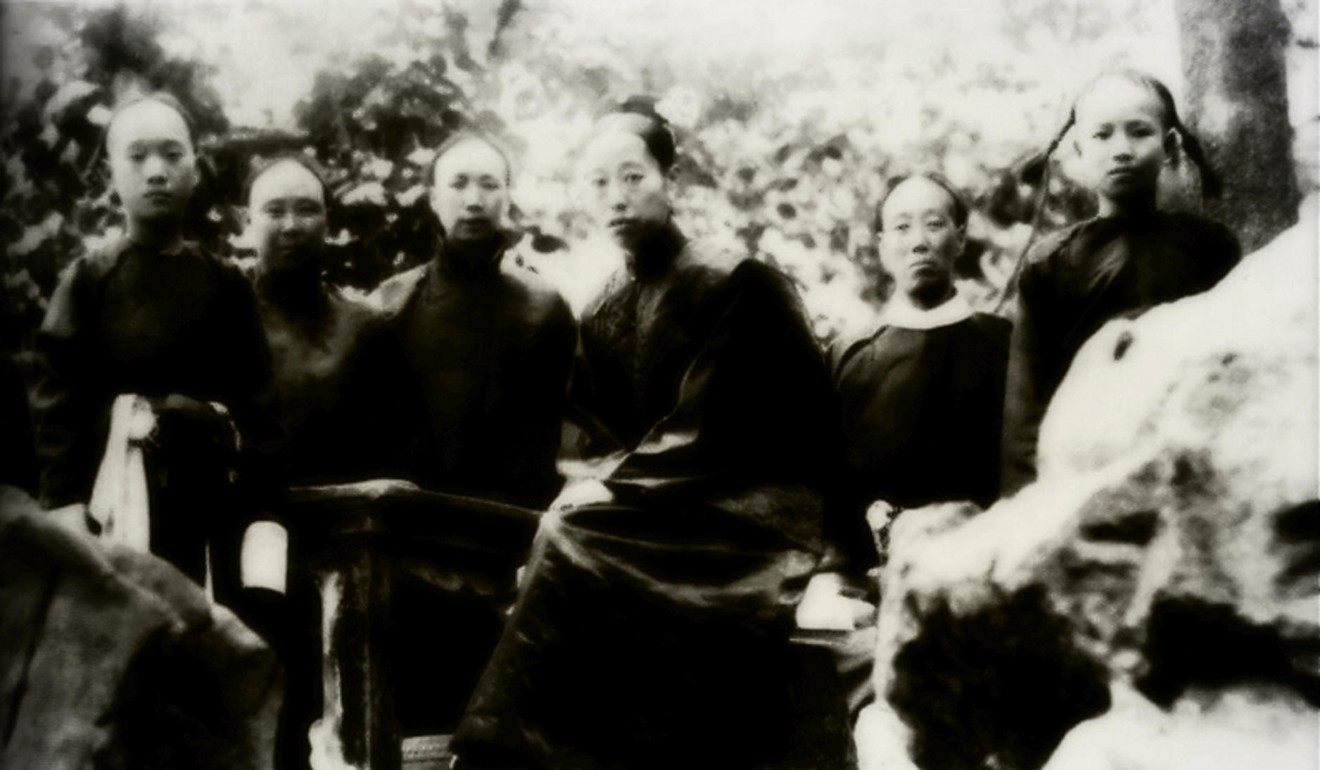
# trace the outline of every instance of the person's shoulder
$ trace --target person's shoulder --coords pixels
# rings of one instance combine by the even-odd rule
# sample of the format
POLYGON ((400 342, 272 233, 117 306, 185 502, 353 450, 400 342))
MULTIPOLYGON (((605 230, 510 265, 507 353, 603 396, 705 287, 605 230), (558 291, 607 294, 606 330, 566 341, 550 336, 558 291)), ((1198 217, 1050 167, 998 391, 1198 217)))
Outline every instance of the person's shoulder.
POLYGON ((1199 236, 1221 238, 1235 238, 1231 229, 1220 222, 1192 211, 1175 210, 1161 212, 1161 216, 1165 223, 1165 226, 1199 236))
POLYGON ((837 383, 849 363, 862 351, 877 341, 887 326, 881 322, 863 330, 848 332, 840 335, 826 347, 826 359, 832 379, 837 383))
POLYGON ((1039 271, 1048 270, 1056 265, 1078 241, 1080 236, 1093 226, 1095 220, 1086 220, 1043 234, 1027 252, 1024 268, 1039 271))
POLYGON ((179 254, 196 265, 215 274, 221 282, 231 287, 239 286, 249 290, 251 286, 251 277, 244 267, 234 260, 223 256, 197 242, 188 241, 183 244, 179 254))
POLYGON ((969 316, 966 322, 971 328, 975 329, 977 334, 984 338, 995 347, 1007 350, 1012 333, 1013 325, 1010 320, 998 315, 978 311, 969 316))
POLYGON ((1165 218, 1166 225, 1190 241, 1204 259, 1217 259, 1235 264, 1241 256, 1240 242, 1232 229, 1220 222, 1193 212, 1178 211, 1166 213, 1165 218))
POLYGON ((422 264, 409 269, 388 278, 362 299, 362 304, 378 313, 385 315, 394 315, 402 311, 418 289, 426 273, 427 264, 422 264))
POLYGON ((559 291, 544 277, 520 260, 514 259, 506 259, 501 262, 501 277, 514 293, 517 299, 526 309, 530 318, 538 322, 553 323, 572 319, 572 313, 567 302, 559 291))
MULTIPOLYGON (((715 282, 727 280, 746 263, 765 266, 745 255, 736 253, 731 247, 706 238, 699 238, 686 241, 675 258, 674 269, 680 275, 715 282)), ((748 269, 755 271, 759 268, 744 268, 744 273, 748 269)))
POLYGON ((758 296, 771 295, 795 305, 798 299, 792 279, 778 268, 744 253, 740 253, 730 246, 710 240, 701 239, 687 242, 675 261, 675 271, 680 285, 696 297, 729 293, 744 295, 750 292, 758 296))
POLYGON ((1011 331, 1013 323, 1008 319, 996 314, 978 311, 973 313, 967 320, 972 324, 993 334, 1001 334, 1006 337, 1011 331))
POLYGON ((129 249, 131 242, 125 234, 90 244, 85 252, 73 260, 65 269, 69 275, 76 275, 82 278, 100 278, 106 276, 118 266, 129 249))

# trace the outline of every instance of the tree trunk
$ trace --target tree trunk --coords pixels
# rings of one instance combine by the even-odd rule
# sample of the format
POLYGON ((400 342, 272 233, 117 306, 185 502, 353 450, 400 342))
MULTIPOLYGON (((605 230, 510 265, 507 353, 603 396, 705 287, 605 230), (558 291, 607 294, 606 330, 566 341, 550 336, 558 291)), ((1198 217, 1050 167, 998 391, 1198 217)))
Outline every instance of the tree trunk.
POLYGON ((1186 124, 1204 143, 1210 162, 1225 180, 1222 200, 1210 203, 1210 213, 1237 231, 1245 252, 1253 251, 1296 222, 1300 195, 1292 153, 1293 133, 1289 122, 1285 57, 1291 30, 1278 0, 1175 0, 1187 87, 1186 124))

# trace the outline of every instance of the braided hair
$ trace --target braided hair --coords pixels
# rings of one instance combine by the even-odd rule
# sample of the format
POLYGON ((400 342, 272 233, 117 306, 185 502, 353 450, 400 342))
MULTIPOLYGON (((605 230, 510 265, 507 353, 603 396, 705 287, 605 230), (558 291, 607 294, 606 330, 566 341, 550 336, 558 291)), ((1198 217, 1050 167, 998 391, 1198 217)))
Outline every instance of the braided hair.
POLYGON ((1031 222, 1031 232, 1017 260, 1009 280, 1009 289, 1001 296, 998 307, 1002 307, 1016 282, 1026 258, 1037 237, 1046 202, 1051 175, 1050 160, 1069 132, 1076 125, 1077 107, 1096 85, 1110 79, 1122 79, 1150 91, 1160 103, 1163 112, 1165 128, 1173 130, 1179 138, 1182 150, 1198 170, 1202 199, 1216 199, 1222 194, 1222 184, 1218 175, 1210 164, 1200 141, 1184 124, 1178 112, 1172 93, 1162 81, 1144 72, 1129 68, 1122 68, 1102 73, 1086 83, 1073 101, 1065 121, 1051 139, 1043 155, 1033 158, 1031 165, 1040 164, 1041 170, 1039 191, 1031 222))
POLYGON ((1103 73, 1089 81, 1074 100, 1064 124, 1052 138, 1045 154, 1045 162, 1055 152, 1067 134, 1076 123, 1077 107, 1091 90, 1100 83, 1112 79, 1121 79, 1149 90, 1160 103, 1164 114, 1165 128, 1173 130, 1179 138, 1184 152, 1197 168, 1200 178, 1202 198, 1217 199, 1222 192, 1222 185, 1218 175, 1209 163, 1201 143, 1182 121, 1171 93, 1165 84, 1149 74, 1133 69, 1124 68, 1103 73))

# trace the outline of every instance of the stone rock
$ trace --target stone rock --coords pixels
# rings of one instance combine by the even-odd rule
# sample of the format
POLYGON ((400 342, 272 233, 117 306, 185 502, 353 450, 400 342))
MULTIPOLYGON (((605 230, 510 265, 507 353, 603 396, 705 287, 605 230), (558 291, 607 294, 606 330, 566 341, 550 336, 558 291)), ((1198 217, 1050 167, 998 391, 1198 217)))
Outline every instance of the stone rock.
MULTIPOLYGON (((899 744, 918 768, 1040 768, 1070 728, 1111 708, 1112 692, 1136 688, 1159 713, 1196 688, 1211 690, 1249 681, 1285 693, 1308 710, 1320 702, 1320 502, 1317 497, 1317 382, 1315 218, 1305 216, 1301 225, 1249 257, 1213 291, 1107 325, 1083 348, 1041 426, 1039 481, 977 516, 971 507, 941 506, 906 512, 894 523, 878 635, 876 686, 897 721, 874 713, 869 736, 863 719, 857 742, 899 744)), ((1187 716, 1175 713, 1173 733, 1195 735, 1187 716)), ((889 760, 861 766, 867 770, 904 766, 889 760)))
POLYGON ((1236 686, 1223 690, 1198 690, 1187 693, 1168 709, 1162 709, 1133 692, 1115 693, 1114 706, 1107 714, 1074 727, 1051 758, 1045 770, 1222 770, 1253 768, 1309 770, 1318 766, 1317 747, 1320 743, 1314 711, 1309 704, 1287 689, 1263 686, 1236 686))
POLYGON ((0 485, 0 688, 0 768, 225 768, 229 770, 267 770, 273 767, 276 719, 282 696, 282 673, 272 651, 228 610, 209 604, 201 589, 163 560, 98 540, 56 523, 19 490, 0 485))

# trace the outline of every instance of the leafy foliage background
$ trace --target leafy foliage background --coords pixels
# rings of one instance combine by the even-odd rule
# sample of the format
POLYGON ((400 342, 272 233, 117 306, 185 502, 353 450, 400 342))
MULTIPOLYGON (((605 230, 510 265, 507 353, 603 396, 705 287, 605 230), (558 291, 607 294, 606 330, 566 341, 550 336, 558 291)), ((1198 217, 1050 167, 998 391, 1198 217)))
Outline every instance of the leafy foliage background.
MULTIPOLYGON (((547 0, 398 0, 372 3, 117 2, 4 3, 3 178, 0 346, 7 354, 27 348, 62 267, 123 227, 108 187, 101 138, 112 104, 135 91, 166 89, 178 95, 193 114, 205 179, 190 213, 193 235, 234 260, 252 259, 243 237, 242 186, 254 157, 292 151, 312 152, 331 171, 333 244, 326 270, 329 281, 366 290, 393 273, 425 260, 435 236, 423 182, 435 146, 465 124, 497 132, 516 152, 515 218, 525 235, 519 256, 556 283, 572 302, 581 302, 612 265, 608 249, 592 242, 572 203, 572 159, 598 109, 611 99, 650 93, 675 126, 680 140, 679 207, 683 228, 780 266, 797 279, 821 340, 872 323, 889 289, 870 233, 873 209, 885 178, 902 169, 930 168, 947 174, 974 201, 970 248, 959 266, 960 284, 980 308, 996 307, 1027 234, 1040 166, 1032 157, 1048 142, 1078 84, 1105 65, 1127 62, 1151 70, 1179 90, 1177 36, 1170 1, 1020 0, 814 3, 688 0, 572 3, 547 0)), ((1291 61, 1301 87, 1291 98, 1303 189, 1315 190, 1314 0, 1285 0, 1295 31, 1291 61)), ((1044 224, 1058 226, 1090 214, 1091 201, 1072 183, 1065 152, 1046 198, 1044 224)), ((1191 206, 1189 179, 1170 179, 1170 201, 1191 206)))

